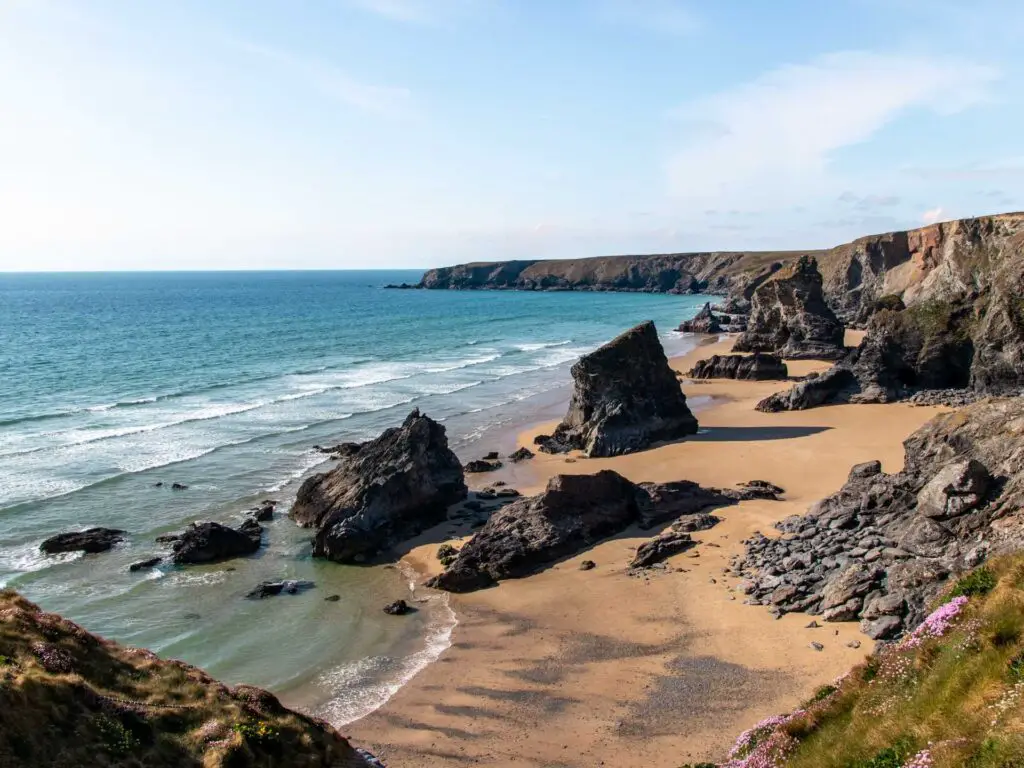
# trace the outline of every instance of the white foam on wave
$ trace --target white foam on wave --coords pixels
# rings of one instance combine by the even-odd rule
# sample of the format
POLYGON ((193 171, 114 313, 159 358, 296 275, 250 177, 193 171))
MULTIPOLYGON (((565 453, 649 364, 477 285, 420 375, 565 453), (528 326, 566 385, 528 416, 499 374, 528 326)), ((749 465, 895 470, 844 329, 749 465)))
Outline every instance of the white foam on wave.
POLYGON ((531 352, 545 349, 565 346, 571 343, 572 339, 555 342, 547 342, 525 343, 514 344, 513 346, 517 349, 524 352, 531 352))
POLYGON ((0 579, 0 588, 4 587, 14 578, 21 574, 35 572, 59 564, 72 562, 84 556, 83 552, 74 552, 51 555, 42 553, 39 547, 39 541, 8 548, 0 548, 0 571, 5 571, 11 574, 7 579, 0 579))
MULTIPOLYGON (((417 674, 439 658, 452 645, 452 634, 458 623, 457 617, 450 605, 448 593, 438 593, 427 598, 432 616, 427 628, 422 650, 401 659, 386 657, 369 657, 341 665, 322 674, 317 682, 331 693, 331 700, 321 708, 318 714, 336 727, 348 725, 370 714, 380 708, 417 674)), ((402 562, 402 571, 408 577, 413 572, 402 562)), ((409 590, 415 592, 415 579, 410 577, 409 590)))
POLYGON ((170 576, 166 581, 170 584, 183 587, 202 586, 224 583, 227 579, 228 575, 226 571, 219 570, 202 573, 176 573, 170 576))
POLYGON ((429 373, 441 373, 464 369, 470 367, 484 364, 499 359, 502 355, 498 352, 493 352, 488 354, 480 355, 475 357, 452 361, 451 362, 424 368, 424 372, 429 373))

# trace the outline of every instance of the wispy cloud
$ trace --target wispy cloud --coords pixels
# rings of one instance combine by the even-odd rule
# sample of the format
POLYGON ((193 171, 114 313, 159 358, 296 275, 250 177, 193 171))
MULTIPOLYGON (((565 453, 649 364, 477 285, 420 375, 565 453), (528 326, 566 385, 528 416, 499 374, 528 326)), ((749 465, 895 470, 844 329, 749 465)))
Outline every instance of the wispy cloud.
POLYGON ((907 174, 931 181, 953 181, 1011 179, 1024 178, 1024 158, 1011 158, 996 163, 966 165, 955 167, 911 167, 904 169, 907 174))
POLYGON ((457 16, 476 10, 490 0, 345 0, 350 7, 401 23, 424 25, 438 24, 457 16))
POLYGON ((926 224, 933 224, 942 220, 946 214, 944 210, 940 205, 923 213, 921 217, 922 222, 926 224))
POLYGON ((626 24, 655 32, 673 35, 687 35, 699 30, 701 26, 698 16, 682 0, 597 0, 598 15, 607 22, 615 24, 626 24))
POLYGON ((399 119, 409 119, 417 116, 411 93, 407 88, 371 84, 360 81, 332 64, 298 55, 272 47, 243 41, 231 41, 234 47, 277 64, 301 78, 311 87, 348 106, 370 114, 399 119))
POLYGON ((806 192, 807 182, 820 181, 835 151, 866 141, 893 120, 912 109, 922 108, 942 115, 961 110, 987 98, 989 85, 1000 76, 996 69, 967 62, 865 52, 844 52, 821 57, 807 64, 786 66, 769 72, 741 86, 686 104, 677 114, 690 138, 670 162, 669 171, 673 191, 685 198, 707 198, 716 195, 740 198, 758 187, 765 197, 777 200, 786 193, 806 192))

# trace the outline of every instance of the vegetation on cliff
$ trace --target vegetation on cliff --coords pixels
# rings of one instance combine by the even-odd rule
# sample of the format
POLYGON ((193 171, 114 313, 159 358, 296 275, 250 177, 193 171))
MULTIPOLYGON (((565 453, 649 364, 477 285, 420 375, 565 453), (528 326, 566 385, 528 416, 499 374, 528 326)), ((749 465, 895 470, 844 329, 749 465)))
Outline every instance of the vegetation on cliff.
POLYGON ((962 578, 937 599, 929 616, 899 642, 887 645, 834 684, 822 688, 796 712, 767 719, 741 735, 723 768, 1014 768, 1024 763, 1024 554, 996 559, 962 578))
POLYGON ((227 687, 186 663, 161 660, 149 651, 124 647, 90 634, 79 626, 56 615, 46 613, 11 590, 0 591, 0 765, 24 768, 138 767, 267 768, 271 766, 366 768, 367 762, 332 728, 324 722, 285 709, 271 693, 249 686, 227 687))

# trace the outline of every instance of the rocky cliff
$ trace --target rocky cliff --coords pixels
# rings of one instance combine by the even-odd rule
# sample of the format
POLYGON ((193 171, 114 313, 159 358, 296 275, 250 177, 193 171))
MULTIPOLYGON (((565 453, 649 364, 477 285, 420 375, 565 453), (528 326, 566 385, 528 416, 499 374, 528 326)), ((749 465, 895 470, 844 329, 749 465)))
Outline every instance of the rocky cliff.
POLYGON ((23 768, 136 767, 269 768, 273 766, 367 768, 370 764, 328 724, 285 708, 271 693, 248 686, 229 687, 211 678, 201 670, 178 661, 166 661, 145 650, 124 647, 94 635, 60 616, 48 614, 10 590, 0 592, 0 765, 23 768))

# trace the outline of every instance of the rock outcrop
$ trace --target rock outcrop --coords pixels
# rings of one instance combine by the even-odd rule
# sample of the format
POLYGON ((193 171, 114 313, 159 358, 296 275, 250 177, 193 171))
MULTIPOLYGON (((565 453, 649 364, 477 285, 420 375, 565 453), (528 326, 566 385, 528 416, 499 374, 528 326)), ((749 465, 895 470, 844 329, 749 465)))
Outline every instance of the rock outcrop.
POLYGON ((236 529, 214 522, 203 522, 193 523, 171 543, 173 563, 180 565, 212 563, 255 553, 261 547, 262 528, 254 519, 248 519, 236 529))
MULTIPOLYGON (((664 353, 653 322, 648 321, 626 332, 594 352, 582 357, 571 369, 574 385, 567 415, 556 429, 552 439, 557 444, 582 451, 588 456, 613 456, 642 450, 657 442, 682 438, 697 433, 697 421, 687 406, 686 399, 664 353)), ((551 450, 542 443, 541 450, 551 450)))
POLYGON ((315 583, 307 580, 284 580, 275 582, 265 581, 260 583, 245 596, 249 599, 264 599, 268 597, 278 596, 283 593, 293 595, 311 589, 315 587, 315 583))
POLYGON ((779 271, 766 281, 754 292, 747 330, 737 340, 733 350, 740 352, 769 352, 788 359, 837 359, 846 353, 843 345, 844 327, 826 303, 822 290, 822 278, 814 258, 804 256, 792 266, 779 271))
POLYGON ((313 555, 344 563, 363 563, 383 554, 397 543, 444 521, 448 507, 465 499, 467 492, 462 466, 454 453, 449 449, 444 426, 414 409, 400 427, 388 429, 377 438, 362 445, 360 449, 329 472, 312 476, 302 484, 289 514, 301 525, 314 528, 313 555))
POLYGON ((245 766, 318 766, 324 768, 368 768, 370 764, 328 723, 285 708, 272 693, 250 686, 227 686, 201 670, 179 661, 163 660, 148 650, 126 647, 100 637, 55 614, 46 613, 11 590, 0 590, 0 718, 0 766, 15 768, 174 766, 225 768, 245 766))
POLYGON ((979 402, 953 413, 937 416, 905 441, 905 468, 897 474, 884 474, 878 461, 855 466, 842 490, 814 505, 805 515, 789 518, 777 525, 785 535, 774 540, 758 535, 747 542, 747 553, 734 563, 734 570, 748 578, 744 588, 753 603, 767 605, 776 613, 799 611, 823 615, 827 621, 863 620, 863 629, 872 637, 887 639, 922 621, 928 603, 950 576, 974 567, 992 555, 1016 551, 1024 546, 1024 398, 997 398, 979 402))
POLYGON ((98 553, 110 550, 117 543, 123 541, 126 534, 124 530, 101 528, 97 527, 77 532, 62 533, 46 539, 40 544, 40 550, 47 554, 53 554, 73 552, 98 553))
POLYGON ((683 321, 677 329, 681 332, 714 334, 722 332, 723 328, 723 321, 714 315, 710 302, 705 304, 704 306, 696 316, 689 320, 683 321))
POLYGON ((630 564, 630 568, 645 568, 694 547, 696 543, 688 533, 677 531, 669 531, 639 546, 630 564))
POLYGON ((706 510, 754 498, 775 498, 782 490, 768 484, 755 482, 737 490, 706 489, 690 481, 637 485, 608 469, 593 475, 558 475, 550 480, 544 492, 537 496, 519 499, 493 515, 468 544, 464 545, 449 563, 446 571, 430 580, 428 585, 451 592, 466 592, 490 586, 503 579, 523 577, 561 558, 570 556, 635 524, 646 529, 675 519, 672 535, 706 529, 717 523, 719 518, 706 514, 706 510))
POLYGON ((776 412, 792 410, 803 410, 826 404, 833 404, 847 402, 861 390, 855 373, 846 365, 836 365, 821 374, 810 376, 795 385, 791 389, 771 395, 761 401, 755 406, 756 410, 764 412, 776 412))
POLYGON ((698 362, 687 374, 689 378, 701 380, 721 378, 745 380, 784 380, 788 378, 788 368, 781 358, 770 354, 756 352, 750 355, 716 355, 698 362))

